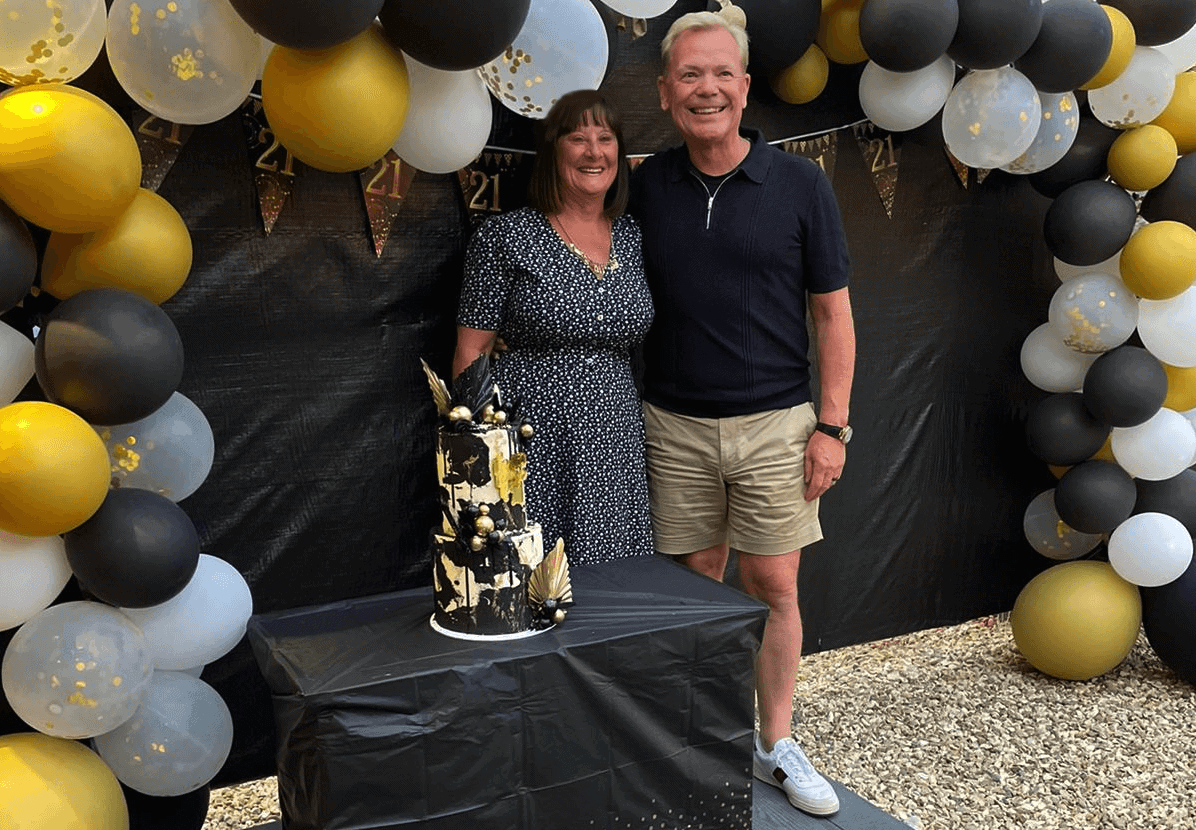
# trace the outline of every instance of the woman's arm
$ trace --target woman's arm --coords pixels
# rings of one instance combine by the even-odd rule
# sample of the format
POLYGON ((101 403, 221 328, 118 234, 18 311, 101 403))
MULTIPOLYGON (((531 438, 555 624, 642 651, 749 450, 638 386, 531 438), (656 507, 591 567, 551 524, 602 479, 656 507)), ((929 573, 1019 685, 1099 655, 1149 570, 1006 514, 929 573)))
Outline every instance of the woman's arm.
POLYGON ((452 376, 455 377, 481 355, 490 353, 496 342, 496 332, 471 328, 463 326, 457 326, 457 339, 452 366, 452 376))

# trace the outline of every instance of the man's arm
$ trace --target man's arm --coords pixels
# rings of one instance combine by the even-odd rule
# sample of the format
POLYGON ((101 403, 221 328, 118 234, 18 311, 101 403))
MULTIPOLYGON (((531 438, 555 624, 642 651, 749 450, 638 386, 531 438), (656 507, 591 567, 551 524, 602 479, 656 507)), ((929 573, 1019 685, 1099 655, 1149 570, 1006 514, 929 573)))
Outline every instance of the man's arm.
MULTIPOLYGON (((854 371, 855 351, 855 334, 848 289, 843 288, 832 292, 808 295, 816 336, 819 383, 819 421, 835 425, 847 425, 849 421, 849 403, 854 371)), ((806 484, 805 497, 808 501, 817 498, 827 490, 841 474, 846 459, 846 448, 838 439, 815 430, 809 441, 805 458, 804 480, 806 484)))

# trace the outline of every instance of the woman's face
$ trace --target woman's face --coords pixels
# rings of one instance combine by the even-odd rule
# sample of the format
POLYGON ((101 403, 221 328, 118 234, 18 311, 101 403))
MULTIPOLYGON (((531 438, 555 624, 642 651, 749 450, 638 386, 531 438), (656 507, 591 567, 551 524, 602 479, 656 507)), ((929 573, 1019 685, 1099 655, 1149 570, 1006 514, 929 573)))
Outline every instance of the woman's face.
POLYGON ((614 182, 618 169, 619 148, 615 133, 602 122, 579 125, 575 130, 560 137, 557 141, 557 159, 558 173, 562 186, 562 194, 565 200, 605 195, 614 182))

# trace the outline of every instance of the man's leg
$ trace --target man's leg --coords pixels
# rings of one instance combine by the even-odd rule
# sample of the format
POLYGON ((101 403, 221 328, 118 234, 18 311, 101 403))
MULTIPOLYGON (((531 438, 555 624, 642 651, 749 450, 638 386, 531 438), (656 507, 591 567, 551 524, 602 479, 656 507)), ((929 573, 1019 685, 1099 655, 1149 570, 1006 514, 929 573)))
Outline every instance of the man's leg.
POLYGON ((726 543, 694 553, 674 556, 676 560, 680 563, 711 578, 722 582, 729 555, 729 547, 726 543))
POLYGON ((798 606, 797 577, 801 551, 797 550, 783 555, 765 556, 739 553, 740 577, 747 592, 768 605, 770 610, 764 631, 756 668, 761 744, 766 751, 771 750, 777 740, 791 735, 793 697, 802 648, 802 624, 798 606))

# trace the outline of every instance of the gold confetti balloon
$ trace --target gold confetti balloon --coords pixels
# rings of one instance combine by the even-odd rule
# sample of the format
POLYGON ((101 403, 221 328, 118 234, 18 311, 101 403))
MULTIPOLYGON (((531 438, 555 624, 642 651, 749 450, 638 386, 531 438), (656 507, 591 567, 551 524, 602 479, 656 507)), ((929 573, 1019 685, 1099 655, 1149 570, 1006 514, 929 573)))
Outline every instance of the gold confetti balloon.
POLYGON ((96 96, 78 89, 59 84, 19 87, 0 96, 0 198, 25 219, 45 229, 67 233, 91 233, 111 224, 125 211, 140 187, 141 163, 136 141, 129 127, 111 107, 96 96))
POLYGON ((41 0, 8 0, 0 5, 4 23, 0 28, 0 83, 16 87, 25 85, 68 82, 79 76, 92 65, 103 46, 106 30, 106 9, 103 0, 57 0, 53 4, 41 0))
POLYGON ((127 94, 141 107, 160 118, 180 124, 207 124, 233 113, 245 99, 256 80, 260 63, 260 38, 225 0, 115 0, 108 14, 107 51, 114 75, 127 94))

